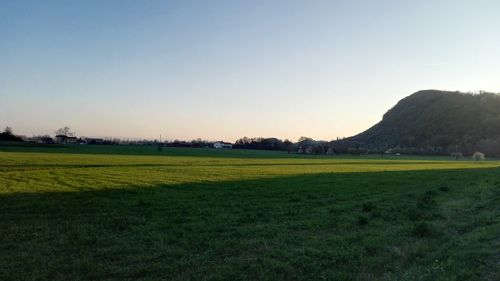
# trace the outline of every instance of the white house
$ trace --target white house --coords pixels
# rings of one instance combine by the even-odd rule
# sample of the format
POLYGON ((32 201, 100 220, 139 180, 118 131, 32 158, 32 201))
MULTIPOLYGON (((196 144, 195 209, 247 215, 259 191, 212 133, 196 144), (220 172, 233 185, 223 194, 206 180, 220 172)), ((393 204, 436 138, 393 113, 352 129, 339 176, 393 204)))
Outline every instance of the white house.
POLYGON ((221 149, 232 149, 232 144, 230 143, 228 143, 220 141, 221 142, 215 142, 213 145, 214 148, 221 149))
POLYGON ((76 139, 78 138, 73 136, 59 135, 55 135, 56 143, 63 144, 76 144, 78 139, 76 139))

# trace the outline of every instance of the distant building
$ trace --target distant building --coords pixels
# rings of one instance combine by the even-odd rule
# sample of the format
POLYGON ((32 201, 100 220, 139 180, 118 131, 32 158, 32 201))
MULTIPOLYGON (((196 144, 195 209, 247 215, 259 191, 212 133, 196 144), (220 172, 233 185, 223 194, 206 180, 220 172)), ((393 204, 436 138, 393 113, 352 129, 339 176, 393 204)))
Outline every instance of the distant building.
POLYGON ((61 144, 76 144, 77 142, 77 137, 72 136, 60 135, 55 135, 56 143, 61 144))
POLYGON ((233 144, 224 142, 220 141, 222 142, 215 142, 213 145, 214 148, 221 149, 232 149, 232 145, 233 144))

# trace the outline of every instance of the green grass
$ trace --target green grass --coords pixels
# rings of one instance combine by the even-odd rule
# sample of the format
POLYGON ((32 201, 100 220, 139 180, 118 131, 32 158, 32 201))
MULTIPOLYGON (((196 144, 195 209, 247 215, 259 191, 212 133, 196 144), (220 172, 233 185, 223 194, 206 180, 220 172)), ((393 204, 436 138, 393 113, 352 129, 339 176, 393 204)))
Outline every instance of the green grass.
POLYGON ((1 146, 0 151, 0 280, 331 280, 500 280, 500 162, 450 161, 446 158, 404 158, 299 156, 278 152, 168 148, 160 153, 153 147, 100 146, 34 147, 1 146))

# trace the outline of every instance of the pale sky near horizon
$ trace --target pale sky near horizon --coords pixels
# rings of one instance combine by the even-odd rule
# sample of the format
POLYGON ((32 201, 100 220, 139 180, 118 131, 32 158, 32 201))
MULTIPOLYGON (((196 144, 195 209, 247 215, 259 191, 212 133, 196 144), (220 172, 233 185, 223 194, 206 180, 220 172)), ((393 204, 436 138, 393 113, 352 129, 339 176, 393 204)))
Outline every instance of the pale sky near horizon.
POLYGON ((1 0, 0 5, 0 127, 12 126, 15 132, 23 135, 52 134, 58 127, 69 126, 80 136, 97 136, 147 138, 188 139, 197 138, 232 141, 240 137, 276 137, 294 140, 302 136, 325 140, 356 134, 381 120, 383 114, 400 99, 422 89, 500 92, 500 1, 395 1, 276 1, 272 0, 224 1, 75 1, 35 1, 1 0))

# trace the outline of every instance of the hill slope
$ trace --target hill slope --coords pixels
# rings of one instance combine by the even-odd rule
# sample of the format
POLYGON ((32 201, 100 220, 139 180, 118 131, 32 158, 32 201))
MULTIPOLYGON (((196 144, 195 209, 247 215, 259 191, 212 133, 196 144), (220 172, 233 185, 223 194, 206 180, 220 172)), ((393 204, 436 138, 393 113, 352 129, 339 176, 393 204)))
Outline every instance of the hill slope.
POLYGON ((343 140, 351 145, 373 150, 383 150, 397 147, 403 149, 425 153, 431 152, 440 153, 446 153, 454 151, 460 151, 470 153, 475 150, 482 150, 491 154, 500 155, 500 95, 491 93, 471 94, 464 93, 432 90, 426 90, 417 92, 401 100, 383 116, 383 120, 369 129, 357 135, 343 140))

